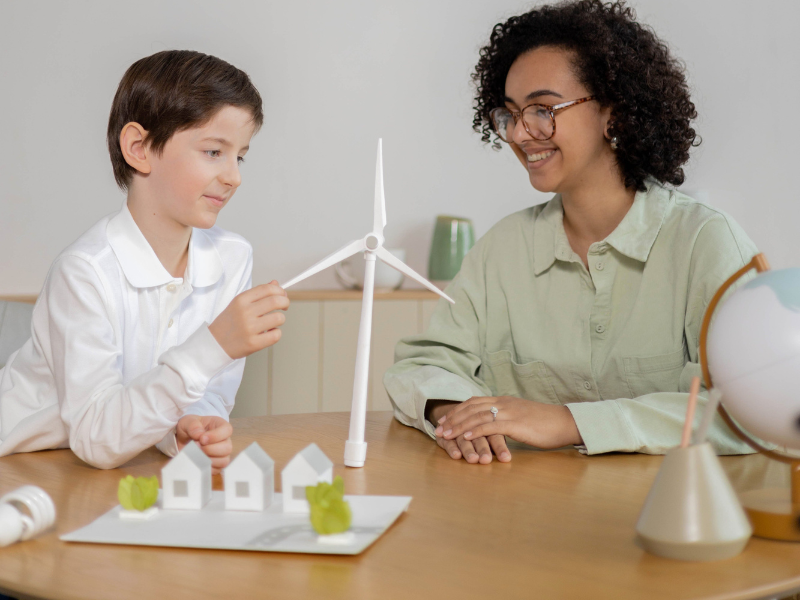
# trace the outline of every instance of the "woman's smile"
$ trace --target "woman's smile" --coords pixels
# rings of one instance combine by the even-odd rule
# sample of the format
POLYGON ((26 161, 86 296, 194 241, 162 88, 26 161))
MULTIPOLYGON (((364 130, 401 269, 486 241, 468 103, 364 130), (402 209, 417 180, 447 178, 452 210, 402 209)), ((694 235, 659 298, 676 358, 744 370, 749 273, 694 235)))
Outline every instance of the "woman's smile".
POLYGON ((532 154, 526 153, 529 169, 538 169, 542 168, 547 164, 551 162, 557 151, 555 148, 532 154))

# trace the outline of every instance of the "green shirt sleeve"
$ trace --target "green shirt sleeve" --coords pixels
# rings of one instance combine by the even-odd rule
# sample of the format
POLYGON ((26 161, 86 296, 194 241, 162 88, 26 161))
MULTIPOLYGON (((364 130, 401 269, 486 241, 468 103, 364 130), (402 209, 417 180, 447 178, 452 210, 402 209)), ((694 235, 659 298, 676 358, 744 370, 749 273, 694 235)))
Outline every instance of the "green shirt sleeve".
POLYGON ((395 363, 384 376, 384 383, 394 408, 395 416, 401 423, 418 428, 433 437, 435 427, 424 418, 426 403, 430 400, 465 401, 474 396, 489 396, 492 392, 478 375, 481 362, 482 336, 486 307, 482 255, 483 244, 480 240, 465 258, 459 273, 446 291, 455 301, 455 305, 443 300, 439 302, 425 334, 406 338, 399 342, 395 351, 395 363))

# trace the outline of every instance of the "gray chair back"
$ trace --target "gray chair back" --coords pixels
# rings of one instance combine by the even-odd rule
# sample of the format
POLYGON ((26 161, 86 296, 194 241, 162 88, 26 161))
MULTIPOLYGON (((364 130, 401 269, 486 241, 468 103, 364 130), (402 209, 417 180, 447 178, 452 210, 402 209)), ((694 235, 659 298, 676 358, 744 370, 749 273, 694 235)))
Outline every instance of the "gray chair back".
POLYGON ((5 365, 10 355, 21 347, 31 336, 31 322, 34 305, 25 303, 0 301, 0 369, 5 365))

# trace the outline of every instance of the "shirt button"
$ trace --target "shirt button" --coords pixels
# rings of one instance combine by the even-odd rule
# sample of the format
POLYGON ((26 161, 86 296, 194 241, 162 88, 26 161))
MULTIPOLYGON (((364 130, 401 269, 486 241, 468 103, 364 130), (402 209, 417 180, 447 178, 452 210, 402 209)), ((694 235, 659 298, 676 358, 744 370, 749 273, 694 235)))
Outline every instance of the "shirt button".
POLYGON ((166 288, 168 292, 175 292, 177 288, 178 287, 174 284, 169 284, 166 288))
POLYGON ((171 328, 174 323, 174 320, 172 319, 171 318, 168 324, 168 328, 171 328))
POLYGON ((602 261, 598 261, 596 264, 596 269, 602 271, 604 268, 604 264, 602 261))
POLYGON ((596 328, 596 332, 598 333, 602 333, 606 330, 605 329, 603 325, 597 325, 596 328))
POLYGON ((583 385, 586 390, 591 390, 592 387, 590 382, 586 381, 585 381, 583 385))

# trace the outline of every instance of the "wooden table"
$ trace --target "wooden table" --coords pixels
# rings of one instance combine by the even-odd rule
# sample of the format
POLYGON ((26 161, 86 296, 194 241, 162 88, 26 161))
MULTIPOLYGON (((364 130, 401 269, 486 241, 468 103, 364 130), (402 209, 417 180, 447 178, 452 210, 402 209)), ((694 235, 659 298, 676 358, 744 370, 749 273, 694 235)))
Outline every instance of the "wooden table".
MULTIPOLYGON (((356 557, 159 548, 66 543, 56 537, 85 525, 116 504, 116 485, 123 474, 150 475, 159 473, 167 458, 150 449, 120 469, 102 472, 83 463, 67 450, 15 455, 0 459, 0 494, 29 483, 41 486, 53 496, 58 510, 57 528, 39 538, 0 549, 0 591, 24 597, 72 599, 231 598, 361 598, 365 599, 418 598, 668 599, 691 598, 735 599, 781 597, 800 587, 800 544, 774 542, 753 538, 741 556, 721 562, 697 563, 667 560, 647 554, 634 544, 634 528, 641 506, 662 460, 658 457, 620 454, 586 457, 571 449, 545 452, 512 445, 513 459, 509 464, 471 465, 450 459, 421 433, 393 421, 389 413, 368 413, 368 461, 364 469, 344 469, 342 457, 349 415, 342 413, 256 417, 233 420, 235 453, 256 439, 275 460, 277 474, 295 453, 314 440, 335 463, 335 474, 343 474, 348 494, 413 495, 410 511, 367 551, 356 557)), ((722 458, 724 466, 739 490, 762 486, 765 481, 788 480, 782 465, 771 464, 759 456, 722 458)), ((221 478, 215 477, 214 488, 221 489, 221 478)))

